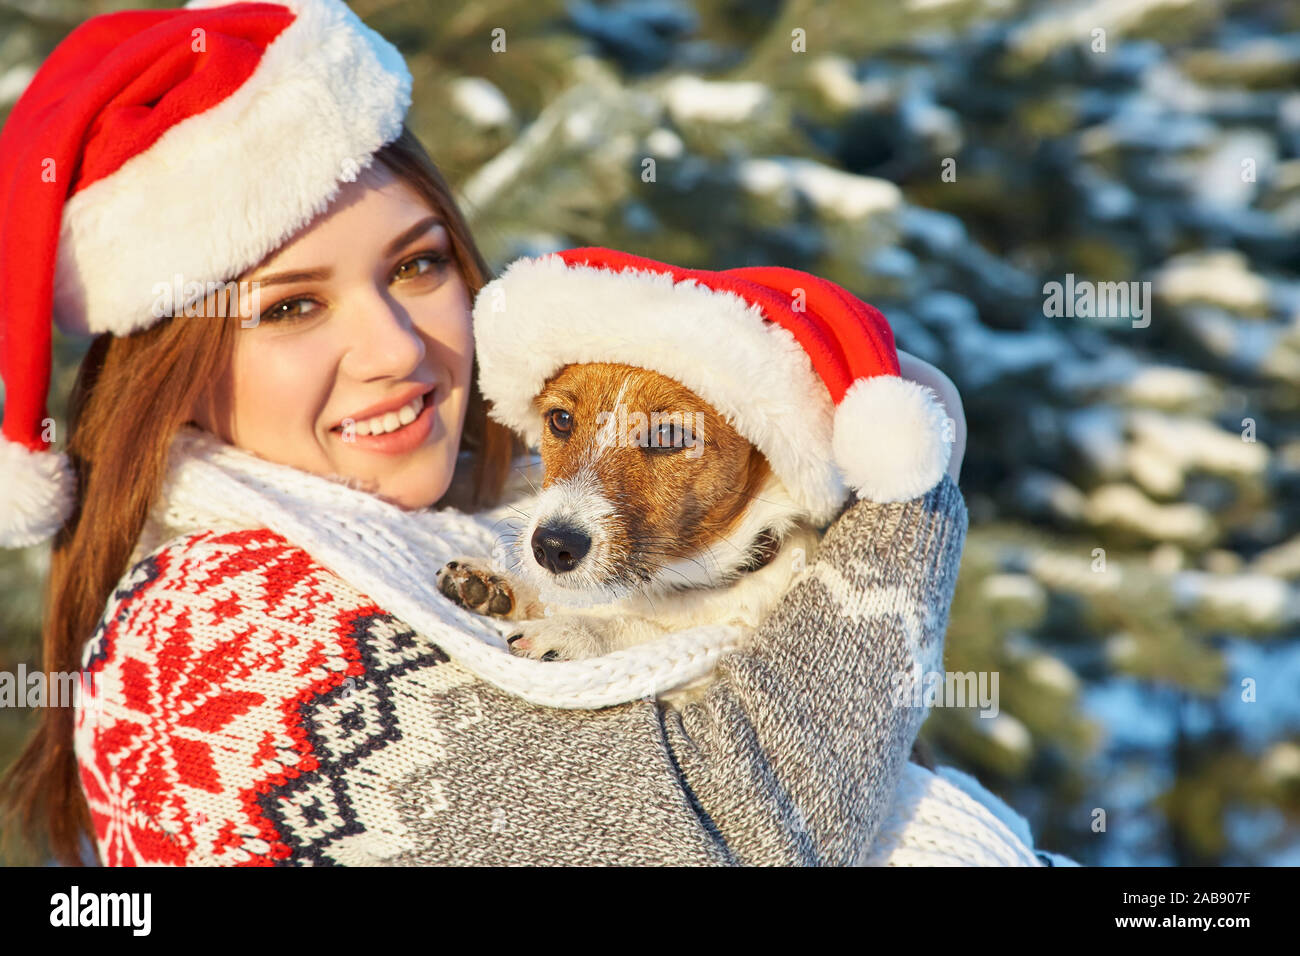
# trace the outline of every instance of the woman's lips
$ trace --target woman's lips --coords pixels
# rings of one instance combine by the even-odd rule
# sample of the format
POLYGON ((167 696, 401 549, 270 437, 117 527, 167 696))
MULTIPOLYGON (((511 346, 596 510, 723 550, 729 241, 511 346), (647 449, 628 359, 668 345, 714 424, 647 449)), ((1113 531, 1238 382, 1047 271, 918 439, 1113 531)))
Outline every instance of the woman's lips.
MULTIPOLYGON (((395 413, 404 407, 411 405, 417 398, 421 398, 434 391, 436 386, 431 384, 412 384, 400 392, 390 400, 372 405, 365 409, 351 414, 332 427, 340 430, 345 424, 352 423, 358 426, 376 419, 382 420, 387 413, 395 413)), ((358 427, 358 431, 369 429, 358 427)), ((385 427, 381 432, 391 430, 385 427)))
POLYGON ((343 444, 363 450, 385 454, 402 454, 420 447, 430 435, 433 428, 438 394, 436 389, 423 396, 423 407, 413 421, 394 430, 380 435, 362 435, 353 428, 346 431, 339 425, 330 430, 343 444))

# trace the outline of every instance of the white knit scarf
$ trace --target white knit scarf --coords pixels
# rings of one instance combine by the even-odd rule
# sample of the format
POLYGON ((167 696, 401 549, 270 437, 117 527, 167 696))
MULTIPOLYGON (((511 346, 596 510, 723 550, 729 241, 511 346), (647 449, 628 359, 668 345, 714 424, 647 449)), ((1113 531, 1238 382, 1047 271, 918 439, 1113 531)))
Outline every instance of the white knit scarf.
POLYGON ((447 561, 466 556, 491 557, 502 521, 513 514, 508 505, 475 516, 453 509, 410 511, 342 482, 262 459, 192 426, 183 426, 173 443, 162 493, 132 558, 136 560, 175 537, 203 530, 271 529, 443 650, 452 659, 495 687, 540 705, 563 708, 598 708, 649 697, 709 674, 720 657, 741 644, 743 630, 733 626, 707 626, 680 632, 591 660, 543 662, 511 656, 504 639, 513 626, 456 608, 436 587, 436 573, 447 561))

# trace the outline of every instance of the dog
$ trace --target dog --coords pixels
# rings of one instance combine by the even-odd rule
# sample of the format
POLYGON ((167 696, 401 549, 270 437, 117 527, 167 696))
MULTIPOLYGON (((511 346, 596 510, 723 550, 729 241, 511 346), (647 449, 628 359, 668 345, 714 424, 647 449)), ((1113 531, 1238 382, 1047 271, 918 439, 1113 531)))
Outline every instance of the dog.
POLYGON ((821 536, 775 476, 765 457, 707 402, 675 380, 650 370, 614 363, 568 364, 549 380, 533 402, 545 425, 540 451, 544 480, 536 495, 519 504, 520 520, 510 536, 505 573, 486 561, 462 557, 438 571, 437 586, 454 603, 481 614, 519 622, 507 641, 512 654, 544 661, 585 659, 610 653, 680 630, 706 624, 734 624, 753 629, 812 562, 821 536))

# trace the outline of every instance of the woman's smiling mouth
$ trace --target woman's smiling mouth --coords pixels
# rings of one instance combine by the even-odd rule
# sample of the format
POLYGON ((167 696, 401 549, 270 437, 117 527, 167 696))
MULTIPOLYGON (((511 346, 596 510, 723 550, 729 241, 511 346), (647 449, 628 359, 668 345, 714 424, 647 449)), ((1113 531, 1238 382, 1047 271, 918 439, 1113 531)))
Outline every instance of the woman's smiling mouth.
POLYGON ((405 453, 419 447, 431 434, 434 418, 436 389, 425 385, 426 390, 401 405, 373 415, 368 409, 365 418, 347 419, 330 430, 341 442, 366 450, 389 454, 405 453))

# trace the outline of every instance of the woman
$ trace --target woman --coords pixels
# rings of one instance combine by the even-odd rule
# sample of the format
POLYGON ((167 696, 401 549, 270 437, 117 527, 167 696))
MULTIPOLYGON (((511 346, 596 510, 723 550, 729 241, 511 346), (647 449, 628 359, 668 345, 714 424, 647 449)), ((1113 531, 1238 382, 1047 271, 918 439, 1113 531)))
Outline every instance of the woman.
MULTIPOLYGON (((97 695, 74 711, 52 707, 6 779, 5 796, 26 832, 44 832, 61 861, 77 862, 89 837, 102 864, 541 863, 845 864, 862 861, 887 817, 924 709, 890 705, 888 675, 911 671, 917 651, 937 666, 967 520, 955 470, 923 498, 890 505, 854 504, 830 527, 816 563, 851 586, 836 594, 814 581, 795 588, 741 652, 728 633, 693 634, 649 656, 547 665, 511 657, 490 624, 453 609, 432 587, 433 571, 452 555, 490 550, 503 509, 476 520, 447 505, 458 463, 478 506, 501 492, 513 454, 510 437, 487 419, 476 389, 468 307, 486 271, 442 180, 403 126, 411 82, 399 55, 336 0, 293 0, 281 6, 193 3, 185 10, 99 16, 76 30, 44 64, 0 135, 5 194, 23 198, 0 223, 6 270, 6 402, 0 470, 25 474, 34 497, 7 501, 0 522, 6 544, 25 544, 56 528, 43 639, 46 669, 89 674, 97 695), (65 329, 98 332, 70 402, 67 474, 41 437, 50 311, 65 329), (718 666, 707 700, 678 712, 659 707, 649 693, 718 666), (261 302, 232 316, 204 282, 257 281, 261 302), (349 426, 408 404, 417 417, 379 439, 359 442, 349 426), (21 188, 47 158, 75 179, 31 199, 21 188), (160 310, 174 273, 182 296, 160 310), (158 222, 141 223, 152 199, 158 222)), ((985 846, 1007 836, 1005 862, 1037 861, 991 816, 985 846)))

